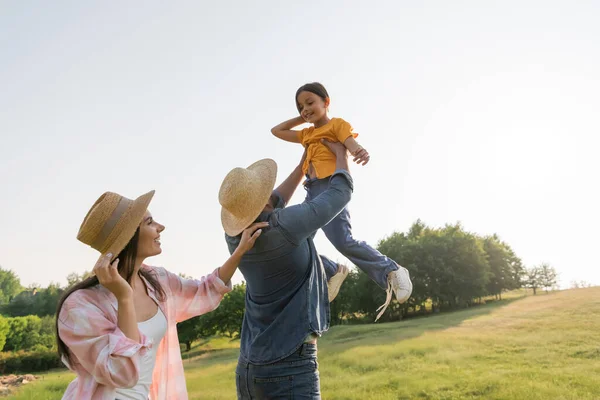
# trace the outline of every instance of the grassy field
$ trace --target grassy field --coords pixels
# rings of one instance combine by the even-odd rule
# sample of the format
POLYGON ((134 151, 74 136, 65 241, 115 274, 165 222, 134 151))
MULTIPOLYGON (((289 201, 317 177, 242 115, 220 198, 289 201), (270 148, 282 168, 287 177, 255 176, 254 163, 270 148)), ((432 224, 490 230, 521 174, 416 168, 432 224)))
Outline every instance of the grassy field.
MULTIPOLYGON (((505 300, 465 310, 395 323, 334 327, 319 343, 319 356, 323 399, 578 399, 600 399, 600 288, 589 288, 505 300)), ((235 399, 234 371, 237 354, 236 343, 222 341, 201 344, 192 350, 194 356, 185 361, 188 390, 191 399, 235 399)), ((10 399, 58 400, 72 375, 62 371, 45 374, 43 380, 29 385, 10 399)))

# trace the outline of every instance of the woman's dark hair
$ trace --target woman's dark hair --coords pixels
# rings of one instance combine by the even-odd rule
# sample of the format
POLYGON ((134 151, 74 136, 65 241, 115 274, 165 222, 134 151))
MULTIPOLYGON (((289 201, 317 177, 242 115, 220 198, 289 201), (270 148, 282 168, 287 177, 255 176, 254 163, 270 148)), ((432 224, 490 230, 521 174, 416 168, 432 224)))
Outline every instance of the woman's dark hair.
MULTIPOLYGON (((97 276, 91 276, 72 286, 64 293, 58 303, 56 314, 56 332, 57 346, 59 357, 64 356, 69 363, 71 362, 68 348, 65 343, 61 340, 58 330, 58 321, 63 304, 68 297, 73 293, 78 290, 90 288, 99 285, 97 276)), ((131 283, 133 277, 137 252, 139 236, 139 227, 132 238, 117 257, 119 259, 118 272, 124 274, 127 282, 131 283)), ((153 272, 141 268, 138 272, 140 276, 144 277, 156 292, 156 296, 159 301, 164 301, 165 297, 165 293, 160 283, 153 272)))
POLYGON ((316 82, 311 82, 313 83, 308 83, 300 87, 297 91, 295 96, 295 100, 298 111, 301 112, 300 103, 299 105, 298 98, 299 94, 304 91, 313 93, 320 97, 325 101, 329 96, 327 91, 324 86, 320 83, 316 82))

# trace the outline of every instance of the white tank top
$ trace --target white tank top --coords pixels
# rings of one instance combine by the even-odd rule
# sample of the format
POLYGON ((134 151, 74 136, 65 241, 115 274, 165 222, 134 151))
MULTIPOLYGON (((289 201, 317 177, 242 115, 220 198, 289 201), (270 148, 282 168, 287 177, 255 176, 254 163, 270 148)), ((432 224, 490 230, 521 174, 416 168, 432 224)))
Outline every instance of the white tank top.
POLYGON ((139 365, 140 369, 139 374, 139 379, 136 385, 131 388, 117 388, 115 392, 117 399, 122 400, 128 399, 139 400, 147 400, 149 396, 149 392, 152 381, 152 377, 155 364, 158 345, 164 336, 167 330, 167 320, 159 306, 157 313, 151 318, 145 321, 137 323, 139 330, 147 337, 153 340, 154 345, 140 358, 139 365))

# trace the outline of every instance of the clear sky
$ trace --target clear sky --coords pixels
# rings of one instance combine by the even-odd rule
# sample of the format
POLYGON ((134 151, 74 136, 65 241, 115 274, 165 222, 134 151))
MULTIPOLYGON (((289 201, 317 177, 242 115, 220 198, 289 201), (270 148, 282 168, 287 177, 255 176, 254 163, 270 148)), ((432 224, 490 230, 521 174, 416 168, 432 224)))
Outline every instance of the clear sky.
MULTIPOLYGON (((0 11, 0 266, 16 271, 24 284, 66 283, 66 274, 92 269, 98 254, 74 238, 88 209, 104 191, 114 191, 133 198, 153 188, 157 192, 149 210, 168 228, 162 235, 163 254, 147 262, 197 277, 208 273, 228 257, 219 218, 218 189, 228 170, 267 157, 277 160, 281 182, 301 157, 301 146, 280 141, 270 134, 270 127, 295 115, 294 92, 303 83, 320 80, 331 94, 331 116, 343 117, 354 126, 359 142, 370 151, 372 159, 367 167, 352 167, 356 188, 351 207, 355 236, 374 245, 395 230, 404 231, 418 218, 433 226, 461 221, 466 229, 482 234, 498 233, 529 266, 547 261, 558 270, 564 286, 574 279, 600 284, 600 262, 597 256, 600 194, 598 190, 600 111, 600 3, 595 1, 489 1, 371 2, 345 1, 168 2, 3 2, 0 11)), ((316 240, 319 251, 336 259, 342 259, 321 233, 316 240)), ((301 187, 291 203, 304 200, 301 187)))

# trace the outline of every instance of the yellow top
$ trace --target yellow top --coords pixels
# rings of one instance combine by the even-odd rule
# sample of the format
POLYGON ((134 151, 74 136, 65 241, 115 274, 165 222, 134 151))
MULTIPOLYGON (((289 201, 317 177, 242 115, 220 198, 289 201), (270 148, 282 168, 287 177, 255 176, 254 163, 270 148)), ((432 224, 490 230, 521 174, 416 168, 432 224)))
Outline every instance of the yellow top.
POLYGON ((307 149, 307 156, 303 166, 304 175, 308 172, 309 166, 311 162, 318 179, 322 179, 334 174, 336 165, 336 157, 325 145, 321 143, 321 139, 326 139, 343 143, 350 137, 356 138, 358 134, 353 132, 351 125, 347 122, 340 118, 332 118, 328 123, 318 128, 313 126, 304 129, 298 132, 298 137, 303 146, 307 149))

